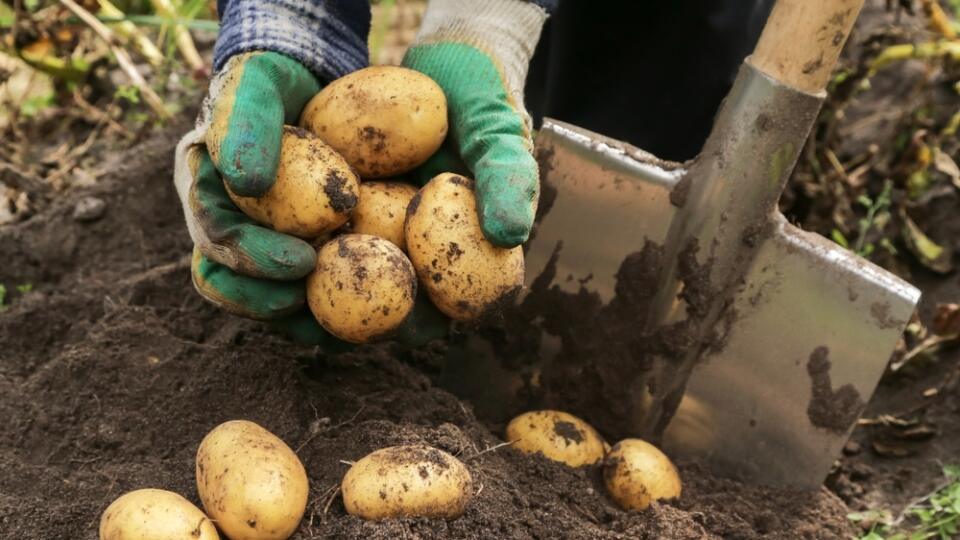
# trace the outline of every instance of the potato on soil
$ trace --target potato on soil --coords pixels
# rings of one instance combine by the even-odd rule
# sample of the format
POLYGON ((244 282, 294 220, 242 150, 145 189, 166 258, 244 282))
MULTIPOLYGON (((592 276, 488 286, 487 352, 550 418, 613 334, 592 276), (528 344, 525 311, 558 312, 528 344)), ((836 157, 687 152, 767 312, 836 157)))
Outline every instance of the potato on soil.
POLYGON ((421 517, 453 519, 463 514, 473 495, 472 478, 466 466, 453 456, 438 449, 423 445, 405 445, 386 448, 375 451, 356 462, 347 472, 342 482, 342 496, 347 512, 365 519, 372 520, 400 517, 421 517))
POLYGON ((312 313, 323 328, 340 339, 354 343, 362 343, 388 336, 404 322, 414 306, 417 284, 413 266, 401 250, 389 241, 371 235, 345 234, 324 245, 319 251, 315 271, 307 278, 307 300, 312 313))
POLYGON ((411 199, 417 194, 417 188, 409 184, 398 182, 371 181, 361 183, 360 188, 360 199, 350 218, 350 232, 360 234, 366 234, 380 237, 390 241, 402 250, 407 249, 404 234, 404 224, 407 208, 411 199))
POLYGON ((344 156, 363 178, 385 178, 409 171, 420 165, 436 152, 447 134, 447 107, 443 91, 431 78, 416 71, 396 66, 375 66, 356 71, 332 82, 310 100, 301 116, 300 125, 314 133, 344 156))
POLYGON ((667 456, 653 445, 639 439, 625 439, 614 446, 605 458, 603 471, 605 485, 611 497, 624 509, 643 510, 654 500, 674 498, 681 496, 681 482, 677 469, 667 456))
POLYGON ((419 278, 437 308, 451 318, 463 321, 478 318, 518 291, 522 286, 524 274, 524 258, 521 246, 505 250, 492 244, 483 235, 477 213, 472 179, 444 172, 429 181, 411 202, 408 208, 405 225, 407 250, 419 278))
POLYGON ((540 453, 549 459, 563 463, 571 467, 577 467, 595 464, 603 459, 607 446, 604 440, 595 429, 583 420, 573 415, 564 412, 552 410, 529 411, 516 417, 507 425, 505 436, 507 440, 514 442, 513 447, 526 453, 540 453))
POLYGON ((258 222, 270 226, 279 232, 309 239, 338 228, 346 222, 358 201, 359 180, 356 174, 341 156, 315 136, 300 128, 284 126, 279 166, 274 186, 262 197, 242 197, 234 194, 226 183, 228 194, 233 202, 246 214, 258 222))
POLYGON ((197 507, 177 493, 158 489, 140 489, 123 494, 107 507, 101 517, 99 532, 99 540, 164 540, 175 539, 218 540, 219 536, 213 522, 197 507))
POLYGON ((280 540, 288 538, 297 528, 305 510, 308 496, 308 480, 304 467, 296 455, 282 440, 255 423, 243 420, 234 420, 221 424, 208 433, 199 446, 196 462, 196 476, 198 492, 208 514, 231 540, 280 540))

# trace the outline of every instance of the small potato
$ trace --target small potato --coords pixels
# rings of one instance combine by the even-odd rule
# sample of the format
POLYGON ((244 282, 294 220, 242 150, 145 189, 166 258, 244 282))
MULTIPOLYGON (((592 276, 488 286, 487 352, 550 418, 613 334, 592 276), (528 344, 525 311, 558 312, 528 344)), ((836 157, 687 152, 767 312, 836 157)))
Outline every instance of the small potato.
POLYGON ((653 445, 639 439, 626 439, 616 444, 610 451, 604 461, 604 481, 610 495, 623 509, 644 510, 654 500, 674 498, 681 496, 681 482, 677 469, 667 456, 653 445))
POLYGON ((284 540, 296 530, 305 510, 308 496, 308 480, 304 467, 296 455, 282 440, 255 423, 243 420, 234 420, 221 424, 208 433, 199 446, 196 461, 196 475, 198 492, 208 514, 231 540, 284 540))
POLYGON ((323 246, 318 253, 316 269, 307 279, 307 298, 310 309, 321 326, 336 337, 352 343, 364 343, 388 336, 404 322, 414 307, 417 285, 413 266, 401 250, 389 241, 370 235, 344 234, 323 246))
POLYGON ((177 493, 158 489, 141 489, 126 493, 110 504, 101 516, 99 531, 99 540, 165 540, 174 539, 219 540, 219 536, 213 522, 197 507, 177 493))
POLYGON ((429 181, 408 206, 405 227, 407 250, 418 275, 430 298, 439 310, 453 319, 463 321, 475 319, 483 315, 520 289, 524 275, 524 260, 522 247, 506 249, 491 244, 483 235, 477 213, 472 179, 444 172, 429 181))
POLYGON ((356 462, 347 472, 342 482, 342 496, 347 512, 365 519, 374 520, 402 517, 456 518, 463 514, 473 495, 471 475, 464 464, 449 454, 438 449, 423 445, 406 445, 386 448, 375 451, 356 462))
POLYGON ((446 136, 448 127, 446 99, 442 90, 431 78, 416 71, 396 66, 375 66, 356 71, 332 82, 308 102, 301 116, 300 125, 314 133, 344 156, 363 178, 384 178, 404 173, 420 165, 436 152, 446 136))
POLYGON ((404 224, 407 208, 411 199, 417 194, 417 188, 409 184, 398 182, 384 182, 373 181, 361 183, 360 188, 360 199, 350 219, 350 231, 354 233, 373 235, 390 241, 402 250, 407 249, 404 234, 404 224))
POLYGON ((300 128, 284 126, 279 167, 274 185, 263 197, 241 197, 232 192, 227 184, 227 192, 233 202, 246 214, 258 222, 270 226, 279 232, 307 239, 311 239, 338 228, 346 222, 358 201, 359 179, 342 157, 315 136, 300 128))
POLYGON ((607 446, 603 439, 595 429, 583 420, 575 416, 564 412, 552 410, 530 411, 515 417, 507 426, 505 436, 508 441, 516 441, 513 447, 526 453, 540 453, 549 459, 563 463, 571 467, 578 467, 595 464, 603 459, 607 446))

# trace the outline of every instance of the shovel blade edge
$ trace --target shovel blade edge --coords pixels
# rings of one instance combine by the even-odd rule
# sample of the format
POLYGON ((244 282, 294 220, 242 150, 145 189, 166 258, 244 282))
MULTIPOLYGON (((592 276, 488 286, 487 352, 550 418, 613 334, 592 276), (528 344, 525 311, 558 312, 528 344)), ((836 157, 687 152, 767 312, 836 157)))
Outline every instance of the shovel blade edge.
POLYGON ((716 352, 705 355, 691 375, 683 401, 664 435, 664 447, 674 456, 704 460, 711 468, 753 483, 815 488, 822 484, 876 386, 919 299, 920 291, 901 279, 816 234, 801 231, 777 215, 772 235, 764 242, 732 304, 733 311, 717 330, 722 337, 716 352))

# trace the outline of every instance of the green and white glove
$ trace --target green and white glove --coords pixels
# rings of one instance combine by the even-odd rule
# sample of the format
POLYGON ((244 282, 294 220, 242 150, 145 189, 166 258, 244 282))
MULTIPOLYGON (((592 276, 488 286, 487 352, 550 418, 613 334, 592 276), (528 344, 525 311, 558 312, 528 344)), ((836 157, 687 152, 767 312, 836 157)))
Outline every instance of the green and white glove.
POLYGON ((275 52, 251 52, 234 56, 214 78, 195 129, 181 140, 176 150, 175 184, 182 203, 190 235, 195 245, 191 270, 194 286, 204 298, 232 313, 249 318, 273 321, 282 327, 286 326, 303 341, 318 343, 326 337, 306 309, 304 278, 314 267, 316 254, 311 245, 303 240, 260 226, 240 211, 227 196, 224 181, 237 193, 248 196, 262 195, 270 189, 278 166, 283 123, 295 124, 304 105, 321 88, 316 78, 299 62, 275 52))
POLYGON ((495 246, 512 247, 527 241, 533 225, 539 192, 538 166, 532 155, 531 121, 523 105, 523 90, 529 63, 547 15, 544 9, 532 3, 520 0, 431 0, 416 41, 403 58, 403 65, 428 75, 440 85, 447 98, 451 129, 445 146, 418 171, 417 178, 423 182, 440 172, 468 172, 455 170, 460 158, 475 180, 479 216, 484 234, 495 246))

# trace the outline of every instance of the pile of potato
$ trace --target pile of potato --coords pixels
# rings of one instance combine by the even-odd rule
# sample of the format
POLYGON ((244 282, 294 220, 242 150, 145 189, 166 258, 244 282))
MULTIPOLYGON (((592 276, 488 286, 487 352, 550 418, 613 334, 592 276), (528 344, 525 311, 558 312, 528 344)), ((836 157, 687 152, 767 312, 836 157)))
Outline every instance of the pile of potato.
POLYGON ((538 453, 549 459, 574 467, 588 466, 603 462, 604 483, 611 498, 625 510, 645 510, 652 501, 680 497, 682 488, 679 473, 669 458, 653 445, 639 439, 624 439, 611 448, 593 427, 578 417, 561 411, 543 410, 520 414, 507 425, 505 436, 520 451, 531 454, 538 453))
POLYGON ((208 433, 200 444, 196 458, 196 484, 205 512, 178 494, 160 489, 140 489, 126 493, 110 504, 101 516, 99 534, 100 540, 127 540, 195 538, 201 540, 219 540, 217 528, 232 540, 283 540, 291 536, 298 526, 306 508, 309 489, 306 471, 295 453, 279 438, 251 421, 235 420, 221 424, 208 433))
POLYGON ((481 231, 471 179, 450 173, 440 174, 420 189, 401 180, 402 175, 420 166, 438 150, 448 131, 446 100, 440 87, 427 76, 402 67, 378 66, 356 71, 329 84, 308 103, 300 117, 300 127, 285 126, 277 178, 271 190, 260 198, 229 196, 249 217, 280 232, 297 236, 319 245, 316 270, 307 280, 308 305, 319 323, 334 336, 356 344, 390 336, 410 315, 419 286, 442 312, 456 320, 474 320, 522 285, 524 268, 522 248, 504 249, 487 242, 481 231))

